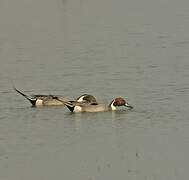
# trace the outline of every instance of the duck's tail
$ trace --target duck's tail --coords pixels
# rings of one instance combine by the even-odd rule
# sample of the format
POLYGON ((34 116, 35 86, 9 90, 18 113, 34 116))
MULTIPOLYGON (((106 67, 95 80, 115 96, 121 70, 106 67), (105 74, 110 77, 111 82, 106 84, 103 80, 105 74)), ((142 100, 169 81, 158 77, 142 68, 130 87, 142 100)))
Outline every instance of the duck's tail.
POLYGON ((33 107, 34 106, 35 106, 37 99, 33 97, 27 95, 18 90, 16 87, 13 87, 15 91, 22 95, 24 97, 28 100, 29 100, 33 107))
POLYGON ((68 109, 72 112, 74 111, 75 105, 70 101, 66 102, 64 102, 64 103, 68 109))

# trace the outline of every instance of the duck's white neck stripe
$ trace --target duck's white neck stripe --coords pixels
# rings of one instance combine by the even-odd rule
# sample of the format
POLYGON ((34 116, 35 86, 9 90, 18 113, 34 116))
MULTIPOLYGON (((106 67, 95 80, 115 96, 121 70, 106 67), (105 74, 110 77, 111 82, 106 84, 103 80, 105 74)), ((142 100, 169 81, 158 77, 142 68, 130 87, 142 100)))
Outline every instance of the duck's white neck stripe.
POLYGON ((76 101, 79 102, 83 102, 83 98, 86 96, 82 96, 76 101))
POLYGON ((115 101, 114 99, 111 104, 111 108, 112 110, 116 110, 116 107, 113 105, 115 101))

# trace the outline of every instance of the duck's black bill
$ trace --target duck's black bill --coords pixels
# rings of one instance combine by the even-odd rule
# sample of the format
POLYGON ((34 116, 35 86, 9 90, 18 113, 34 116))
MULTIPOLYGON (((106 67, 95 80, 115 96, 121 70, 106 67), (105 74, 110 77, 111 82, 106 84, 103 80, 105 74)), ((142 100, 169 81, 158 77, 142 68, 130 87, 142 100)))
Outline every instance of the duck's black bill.
POLYGON ((131 104, 126 103, 125 106, 131 109, 133 109, 133 106, 129 105, 131 104))

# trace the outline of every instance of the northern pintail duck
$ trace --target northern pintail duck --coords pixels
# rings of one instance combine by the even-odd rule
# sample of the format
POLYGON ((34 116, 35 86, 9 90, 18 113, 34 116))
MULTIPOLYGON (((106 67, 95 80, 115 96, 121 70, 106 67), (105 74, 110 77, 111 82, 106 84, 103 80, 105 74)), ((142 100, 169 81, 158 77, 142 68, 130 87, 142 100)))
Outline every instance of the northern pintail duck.
POLYGON ((117 110, 116 106, 125 106, 131 109, 134 107, 132 106, 126 102, 123 98, 117 98, 113 100, 109 105, 110 106, 108 106, 104 104, 100 104, 96 102, 88 104, 84 103, 77 103, 79 102, 75 103, 71 102, 72 101, 65 102, 65 104, 71 112, 97 112, 112 111, 117 110))
POLYGON ((27 99, 32 105, 33 106, 37 107, 42 106, 51 106, 66 105, 63 103, 68 102, 77 102, 82 103, 83 101, 83 105, 85 103, 89 104, 90 100, 92 102, 96 102, 96 100, 93 95, 84 94, 77 98, 76 101, 73 101, 70 99, 60 95, 27 95, 20 91, 14 87, 15 91, 17 92, 27 99))

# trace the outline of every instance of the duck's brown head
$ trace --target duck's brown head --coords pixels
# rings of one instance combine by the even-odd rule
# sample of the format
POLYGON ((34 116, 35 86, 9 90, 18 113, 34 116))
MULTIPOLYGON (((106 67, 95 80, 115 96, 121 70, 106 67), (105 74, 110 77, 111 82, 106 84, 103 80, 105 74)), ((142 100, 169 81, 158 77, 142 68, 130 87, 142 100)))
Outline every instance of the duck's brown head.
POLYGON ((96 98, 94 96, 87 94, 83 94, 85 95, 81 95, 78 99, 77 97, 77 102, 82 102, 93 103, 97 103, 96 98))
POLYGON ((134 107, 132 106, 125 101, 124 99, 119 97, 119 98, 114 99, 110 104, 110 106, 112 109, 113 110, 117 109, 114 107, 116 106, 125 106, 130 108, 131 109, 134 107))

